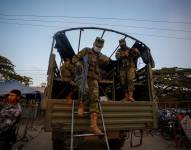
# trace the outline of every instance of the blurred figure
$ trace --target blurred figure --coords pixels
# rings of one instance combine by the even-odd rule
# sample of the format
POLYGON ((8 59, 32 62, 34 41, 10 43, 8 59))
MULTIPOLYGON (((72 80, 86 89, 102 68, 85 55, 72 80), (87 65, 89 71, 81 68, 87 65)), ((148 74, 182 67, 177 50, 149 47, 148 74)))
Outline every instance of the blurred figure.
POLYGON ((66 99, 67 103, 71 104, 72 102, 72 96, 74 92, 74 88, 75 84, 73 80, 74 78, 74 68, 70 59, 68 58, 64 58, 64 62, 60 69, 61 71, 61 75, 62 79, 65 83, 67 87, 65 90, 67 90, 67 92, 66 99))
POLYGON ((16 128, 16 124, 18 121, 21 115, 22 111, 21 106, 19 102, 19 101, 21 98, 21 93, 19 90, 15 89, 15 90, 10 91, 7 98, 2 105, 1 109, 0 110, 0 149, 3 150, 9 150, 11 149, 11 145, 16 141, 16 133, 15 135, 16 128))
POLYGON ((134 86, 134 82, 136 70, 136 63, 135 65, 134 60, 136 57, 137 59, 140 54, 139 50, 135 48, 131 48, 127 47, 125 39, 121 39, 120 41, 119 39, 119 44, 120 48, 117 50, 116 54, 116 58, 119 62, 120 64, 119 68, 120 72, 120 82, 123 89, 123 94, 124 92, 125 96, 123 100, 128 101, 134 101, 133 94, 134 86))
POLYGON ((99 97, 99 93, 98 80, 100 80, 100 66, 109 63, 110 59, 106 56, 101 53, 101 49, 102 49, 104 45, 104 41, 101 37, 97 37, 94 42, 92 48, 85 48, 81 50, 78 54, 73 57, 73 61, 76 67, 77 73, 79 75, 81 71, 82 78, 80 80, 83 82, 79 82, 79 92, 81 96, 79 97, 80 101, 80 103, 78 109, 78 115, 82 117, 84 113, 84 103, 85 99, 88 101, 89 105, 89 109, 91 114, 90 117, 90 131, 96 134, 102 134, 102 131, 98 128, 97 123, 97 115, 99 112, 98 103, 99 97))

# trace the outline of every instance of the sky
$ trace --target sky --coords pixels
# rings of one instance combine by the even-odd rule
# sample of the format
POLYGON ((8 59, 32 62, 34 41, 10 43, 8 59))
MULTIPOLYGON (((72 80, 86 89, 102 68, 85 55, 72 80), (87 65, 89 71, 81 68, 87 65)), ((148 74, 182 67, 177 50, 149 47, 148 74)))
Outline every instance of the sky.
MULTIPOLYGON (((46 82, 47 76, 48 61, 50 53, 53 35, 58 31, 74 27, 89 26, 102 27, 116 30, 125 33, 138 39, 147 45, 151 49, 151 53, 155 61, 156 69, 164 67, 174 67, 191 68, 191 63, 190 59, 191 55, 191 0, 19 0, 15 1, 9 0, 0 0, 0 55, 4 56, 11 60, 15 67, 16 72, 22 75, 33 77, 33 85, 38 86, 43 82, 46 82)), ((91 40, 87 41, 93 37, 90 33, 85 33, 82 37, 83 42, 80 48, 87 46, 91 46, 91 40)), ((72 34, 74 35, 68 35, 76 51, 77 48, 77 44, 76 40, 78 35, 72 34)), ((114 50, 107 46, 103 51, 104 54, 109 55, 114 50)), ((117 41, 109 35, 107 35, 105 40, 115 44, 117 41)), ((97 33, 94 34, 95 37, 97 33)))

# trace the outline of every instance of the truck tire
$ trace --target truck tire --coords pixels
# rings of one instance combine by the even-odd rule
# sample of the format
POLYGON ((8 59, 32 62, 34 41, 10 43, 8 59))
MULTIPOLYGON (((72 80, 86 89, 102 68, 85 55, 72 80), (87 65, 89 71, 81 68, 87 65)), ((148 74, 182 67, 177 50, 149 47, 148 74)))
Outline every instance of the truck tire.
MULTIPOLYGON (((53 150, 70 150, 70 133, 66 132, 59 132, 55 130, 52 132, 52 140, 53 146, 53 150)), ((76 150, 78 149, 78 143, 79 145, 78 140, 76 137, 73 142, 74 142, 73 145, 73 149, 76 150)))
POLYGON ((119 148, 123 147, 124 143, 125 143, 125 139, 110 139, 108 140, 110 148, 113 149, 121 149, 119 148))
POLYGON ((53 145, 53 150, 64 150, 64 141, 55 139, 53 141, 52 139, 53 145))

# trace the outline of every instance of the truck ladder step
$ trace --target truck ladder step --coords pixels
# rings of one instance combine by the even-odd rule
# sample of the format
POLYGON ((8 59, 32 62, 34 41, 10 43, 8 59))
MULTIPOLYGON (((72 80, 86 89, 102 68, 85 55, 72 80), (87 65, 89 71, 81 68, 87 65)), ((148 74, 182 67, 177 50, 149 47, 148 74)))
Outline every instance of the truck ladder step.
POLYGON ((94 136, 104 136, 104 134, 95 134, 91 133, 88 133, 84 134, 78 134, 73 136, 76 137, 81 137, 94 136))
MULTIPOLYGON (((70 116, 72 116, 71 120, 72 118, 71 123, 71 137, 70 150, 73 150, 73 145, 74 139, 72 138, 76 137, 80 137, 95 136, 104 136, 107 148, 107 150, 110 150, 109 143, 108 144, 108 139, 105 125, 104 120, 102 109, 100 102, 101 101, 98 101, 98 105, 101 117, 102 124, 104 132, 103 134, 95 134, 91 133, 81 134, 76 134, 75 136, 74 131, 74 117, 75 113, 79 113, 75 111, 75 103, 73 100, 72 105, 72 115, 70 116)), ((85 112, 88 113, 90 112, 85 112)))
MULTIPOLYGON (((90 112, 84 112, 84 114, 90 114, 90 112)), ((74 114, 78 114, 79 113, 75 111, 74 114)))

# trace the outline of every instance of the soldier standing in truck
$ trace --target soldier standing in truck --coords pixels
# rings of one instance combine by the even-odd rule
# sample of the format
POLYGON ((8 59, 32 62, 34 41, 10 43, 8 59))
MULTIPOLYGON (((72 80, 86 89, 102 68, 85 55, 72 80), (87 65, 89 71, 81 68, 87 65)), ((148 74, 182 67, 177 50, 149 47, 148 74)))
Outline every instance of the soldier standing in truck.
POLYGON ((64 62, 61 67, 60 66, 62 80, 64 81, 67 86, 67 89, 66 89, 68 92, 67 96, 66 94, 66 99, 67 103, 71 104, 72 102, 72 96, 74 92, 74 90, 71 90, 75 87, 74 78, 74 67, 70 59, 69 58, 65 58, 64 61, 64 62))
POLYGON ((119 62, 120 78, 120 83, 121 83, 124 95, 124 101, 134 101, 133 94, 134 86, 134 82, 136 70, 136 65, 134 60, 141 54, 137 48, 131 48, 127 47, 125 39, 121 39, 120 41, 119 39, 119 44, 120 48, 117 50, 116 54, 116 58, 119 62))

